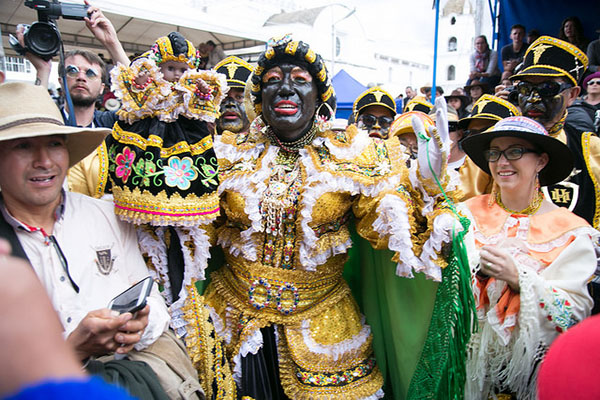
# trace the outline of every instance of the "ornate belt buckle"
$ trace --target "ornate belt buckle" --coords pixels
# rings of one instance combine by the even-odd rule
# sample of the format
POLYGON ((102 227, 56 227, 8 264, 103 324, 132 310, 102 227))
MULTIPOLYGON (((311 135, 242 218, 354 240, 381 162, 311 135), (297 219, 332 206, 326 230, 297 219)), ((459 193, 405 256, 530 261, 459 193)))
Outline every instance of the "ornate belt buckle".
POLYGON ((250 287, 248 292, 249 300, 250 304, 258 310, 260 310, 268 306, 272 299, 272 292, 271 285, 267 281, 262 278, 253 281, 250 287))
POLYGON ((276 298, 277 310, 286 315, 287 315, 295 311, 299 302, 299 297, 298 288, 292 284, 287 281, 284 285, 279 287, 278 292, 276 298), (290 295, 284 297, 284 293, 288 291, 291 292, 290 295), (288 304, 288 306, 284 307, 284 302, 288 304))

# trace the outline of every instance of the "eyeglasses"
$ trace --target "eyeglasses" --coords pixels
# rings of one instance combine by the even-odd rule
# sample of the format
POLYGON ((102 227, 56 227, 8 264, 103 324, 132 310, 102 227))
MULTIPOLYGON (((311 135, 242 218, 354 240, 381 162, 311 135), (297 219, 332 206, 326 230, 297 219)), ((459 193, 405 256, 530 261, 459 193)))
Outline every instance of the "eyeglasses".
POLYGON ((384 129, 389 128, 393 121, 393 118, 387 116, 383 116, 377 117, 371 114, 362 114, 359 119, 366 127, 370 128, 378 122, 379 126, 384 129))
POLYGON ((587 82, 588 87, 590 85, 600 85, 600 80, 591 80, 587 82))
POLYGON ((525 96, 529 96, 534 89, 541 97, 552 97, 557 95, 566 89, 571 88, 573 85, 569 83, 550 81, 543 82, 537 85, 534 85, 528 82, 522 81, 515 86, 520 94, 525 96))
MULTIPOLYGON (((71 78, 77 78, 81 70, 76 66, 74 65, 68 65, 65 69, 66 75, 71 78)), ((98 79, 100 76, 98 72, 94 68, 90 68, 86 70, 85 71, 85 75, 88 79, 93 80, 98 79)))
POLYGON ((486 161, 491 162, 497 162, 500 158, 503 154, 506 160, 517 160, 522 158, 525 153, 534 153, 538 154, 538 152, 534 150, 521 147, 511 147, 504 150, 489 149, 484 151, 484 157, 486 161))

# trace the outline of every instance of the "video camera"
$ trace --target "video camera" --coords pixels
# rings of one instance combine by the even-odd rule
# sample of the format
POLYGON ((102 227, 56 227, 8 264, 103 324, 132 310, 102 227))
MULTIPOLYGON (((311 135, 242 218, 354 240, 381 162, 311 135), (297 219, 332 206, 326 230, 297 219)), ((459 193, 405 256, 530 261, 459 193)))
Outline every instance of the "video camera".
POLYGON ((67 3, 62 3, 57 0, 26 0, 24 4, 38 12, 38 21, 26 26, 24 37, 24 41, 25 47, 20 45, 17 38, 10 34, 9 40, 10 46, 19 54, 23 56, 27 50, 47 61, 59 52, 61 44, 61 35, 54 21, 61 17, 66 19, 81 20, 88 16, 88 5, 67 3))

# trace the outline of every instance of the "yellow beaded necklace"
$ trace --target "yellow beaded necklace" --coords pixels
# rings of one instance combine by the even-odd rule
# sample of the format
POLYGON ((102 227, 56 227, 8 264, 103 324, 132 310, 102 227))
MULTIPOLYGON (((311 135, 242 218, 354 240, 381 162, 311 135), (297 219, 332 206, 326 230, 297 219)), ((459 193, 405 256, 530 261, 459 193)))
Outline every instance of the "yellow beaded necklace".
POLYGON ((504 205, 501 199, 500 191, 497 191, 495 198, 498 205, 506 211, 511 214, 522 215, 534 215, 540 208, 543 202, 544 198, 542 191, 539 187, 534 198, 528 206, 524 209, 520 211, 513 210, 509 208, 504 205))

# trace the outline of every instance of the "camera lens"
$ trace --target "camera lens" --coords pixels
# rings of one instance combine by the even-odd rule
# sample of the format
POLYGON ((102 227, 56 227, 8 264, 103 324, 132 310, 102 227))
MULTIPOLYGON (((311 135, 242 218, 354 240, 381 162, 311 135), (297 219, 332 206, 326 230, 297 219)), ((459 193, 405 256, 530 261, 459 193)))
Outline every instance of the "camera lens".
POLYGON ((26 47, 35 54, 43 58, 49 59, 58 53, 61 41, 59 33, 54 24, 46 22, 35 22, 24 36, 26 47))

